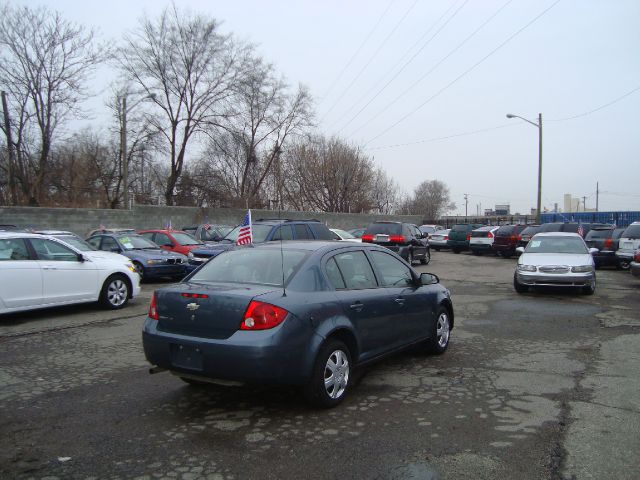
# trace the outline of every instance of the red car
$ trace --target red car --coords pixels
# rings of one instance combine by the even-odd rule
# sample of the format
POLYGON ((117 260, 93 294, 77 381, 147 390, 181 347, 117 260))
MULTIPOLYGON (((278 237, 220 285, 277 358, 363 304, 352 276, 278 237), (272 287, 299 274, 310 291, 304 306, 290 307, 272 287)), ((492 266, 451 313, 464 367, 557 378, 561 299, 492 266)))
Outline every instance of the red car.
POLYGON ((141 235, 157 244, 163 249, 182 254, 187 255, 192 249, 202 247, 204 244, 186 232, 178 230, 173 230, 160 229, 156 230, 144 230, 137 232, 141 235))

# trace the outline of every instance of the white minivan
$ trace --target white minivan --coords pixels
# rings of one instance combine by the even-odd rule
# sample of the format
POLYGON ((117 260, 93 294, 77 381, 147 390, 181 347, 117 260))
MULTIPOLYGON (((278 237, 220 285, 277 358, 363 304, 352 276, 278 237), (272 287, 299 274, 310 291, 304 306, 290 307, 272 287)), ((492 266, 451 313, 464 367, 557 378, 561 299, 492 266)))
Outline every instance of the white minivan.
POLYGON ((619 264, 622 269, 629 269, 630 264, 633 259, 635 251, 640 248, 640 222, 633 222, 623 231, 620 237, 619 242, 618 250, 616 251, 616 255, 619 261, 619 264))
POLYGON ((0 314, 42 308, 78 303, 99 301, 104 307, 111 309, 121 308, 132 298, 140 293, 140 277, 128 258, 111 252, 91 251, 82 251, 52 236, 19 232, 0 232, 0 314))

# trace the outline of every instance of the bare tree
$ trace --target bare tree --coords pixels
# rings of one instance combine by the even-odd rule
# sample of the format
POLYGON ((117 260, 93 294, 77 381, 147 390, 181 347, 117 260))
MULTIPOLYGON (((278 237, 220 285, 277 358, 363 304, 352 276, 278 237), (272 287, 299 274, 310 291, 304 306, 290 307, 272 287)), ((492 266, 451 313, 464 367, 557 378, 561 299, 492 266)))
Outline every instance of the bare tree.
POLYGON ((297 210, 315 210, 331 212, 358 212, 369 211, 375 208, 371 197, 374 175, 374 168, 371 160, 365 157, 358 148, 336 138, 327 139, 316 137, 299 143, 287 151, 284 168, 287 172, 285 202, 297 210))
POLYGON ((449 188, 444 182, 437 180, 426 180, 417 186, 411 200, 411 209, 413 214, 421 214, 425 220, 436 220, 455 208, 455 204, 451 201, 449 188))
POLYGON ((245 50, 235 46, 230 36, 220 34, 217 20, 201 15, 182 13, 174 6, 165 9, 157 19, 142 18, 138 30, 127 36, 118 54, 119 66, 125 74, 144 94, 152 97, 156 107, 156 114, 149 117, 150 123, 161 135, 168 147, 170 168, 166 182, 165 199, 168 205, 174 205, 175 188, 183 170, 188 148, 193 137, 201 132, 219 127, 230 112, 230 101, 234 93, 232 88, 240 70, 244 67, 245 50))
POLYGON ((0 7, 0 89, 6 91, 11 100, 12 110, 12 132, 8 131, 3 121, 3 132, 15 149, 15 165, 9 166, 18 181, 22 194, 30 205, 40 205, 46 189, 45 181, 56 130, 69 114, 78 111, 78 104, 87 97, 86 83, 89 76, 103 58, 104 50, 95 44, 93 32, 63 19, 60 14, 44 8, 16 7, 6 4, 0 7))
POLYGON ((209 152, 230 193, 244 205, 253 206, 260 206, 260 194, 289 137, 299 135, 311 124, 311 99, 306 88, 299 86, 296 91, 290 92, 285 80, 277 76, 272 65, 263 63, 258 57, 250 62, 252 66, 237 82, 235 88, 235 114, 225 127, 226 133, 211 137, 209 152))
POLYGON ((398 207, 399 201, 399 187, 395 181, 390 177, 379 167, 374 174, 371 195, 372 204, 376 207, 377 213, 384 214, 391 214, 398 207))

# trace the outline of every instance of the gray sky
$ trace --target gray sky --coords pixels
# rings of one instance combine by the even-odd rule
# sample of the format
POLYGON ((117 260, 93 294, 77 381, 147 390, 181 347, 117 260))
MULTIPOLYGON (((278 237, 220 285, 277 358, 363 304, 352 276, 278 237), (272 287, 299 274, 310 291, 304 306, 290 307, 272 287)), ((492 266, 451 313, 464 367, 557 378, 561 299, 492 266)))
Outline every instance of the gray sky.
MULTIPOLYGON (((638 175, 640 168, 640 2, 636 0, 477 0, 259 1, 180 0, 175 4, 212 15, 223 23, 223 29, 259 46, 259 51, 293 83, 307 84, 315 99, 319 130, 328 135, 336 134, 363 147, 408 192, 425 179, 439 179, 449 186, 459 214, 464 214, 463 194, 469 193, 469 213, 501 203, 511 203, 512 212, 526 213, 536 202, 538 129, 517 119, 506 120, 505 113, 513 113, 535 121, 539 112, 543 114, 543 206, 551 209, 556 201, 562 209, 564 193, 587 198, 587 208, 595 207, 596 181, 600 186, 600 210, 640 210, 638 175)), ((104 40, 118 41, 124 31, 134 29, 141 14, 154 15, 170 2, 162 0, 14 0, 13 4, 45 4, 74 21, 97 28, 104 40)), ((102 102, 92 102, 98 110, 102 102)))

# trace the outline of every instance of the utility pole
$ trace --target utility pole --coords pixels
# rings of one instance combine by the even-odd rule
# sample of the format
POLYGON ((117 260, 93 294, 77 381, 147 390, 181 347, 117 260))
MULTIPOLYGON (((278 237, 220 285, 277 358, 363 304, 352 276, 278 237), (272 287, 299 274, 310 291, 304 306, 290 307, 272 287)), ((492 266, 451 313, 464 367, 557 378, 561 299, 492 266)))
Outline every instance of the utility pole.
POLYGON ((8 178, 11 204, 16 205, 17 201, 17 197, 15 185, 15 175, 14 170, 15 162, 14 145, 12 139, 12 134, 6 95, 5 91, 1 91, 1 98, 4 117, 4 127, 7 139, 8 159, 8 178))
POLYGON ((468 194, 465 193, 464 195, 465 205, 465 217, 469 216, 468 215, 468 194))
POLYGON ((599 210, 599 182, 597 182, 596 193, 596 212, 600 211, 599 210))
POLYGON ((127 114, 126 95, 122 97, 122 107, 121 152, 122 168, 123 190, 123 198, 124 208, 128 210, 129 206, 128 171, 129 170, 127 154, 127 135, 126 131, 127 125, 127 120, 126 118, 127 114))
POLYGON ((586 212, 586 196, 583 196, 583 211, 586 212))

